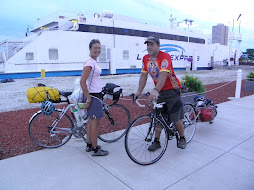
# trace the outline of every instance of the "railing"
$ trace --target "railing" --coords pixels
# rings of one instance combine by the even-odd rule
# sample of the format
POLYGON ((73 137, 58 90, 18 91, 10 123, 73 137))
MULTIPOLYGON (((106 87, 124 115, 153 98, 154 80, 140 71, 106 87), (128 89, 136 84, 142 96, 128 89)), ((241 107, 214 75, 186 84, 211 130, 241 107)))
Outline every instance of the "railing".
POLYGON ((218 69, 225 68, 227 65, 227 61, 223 60, 224 61, 214 61, 212 64, 212 65, 214 69, 218 69))
POLYGON ((3 49, 0 55, 1 55, 0 60, 0 61, 4 62, 11 58, 14 55, 28 44, 31 42, 29 41, 26 42, 22 41, 11 41, 5 40, 1 42, 0 43, 0 47, 6 48, 4 49, 3 49), (4 54, 5 56, 5 57, 3 56, 4 54))

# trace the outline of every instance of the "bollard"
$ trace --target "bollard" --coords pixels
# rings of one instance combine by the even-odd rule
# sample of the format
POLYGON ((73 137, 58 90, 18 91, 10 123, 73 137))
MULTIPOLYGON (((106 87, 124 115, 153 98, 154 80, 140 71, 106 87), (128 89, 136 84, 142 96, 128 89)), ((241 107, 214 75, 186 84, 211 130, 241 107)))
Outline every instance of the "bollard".
POLYGON ((45 69, 41 69, 41 78, 45 78, 45 69))
POLYGON ((188 66, 190 65, 186 66, 186 72, 189 73, 190 71, 190 66, 188 66))
POLYGON ((242 77, 242 70, 240 69, 238 69, 237 74, 236 86, 235 93, 235 98, 240 98, 241 89, 242 77))

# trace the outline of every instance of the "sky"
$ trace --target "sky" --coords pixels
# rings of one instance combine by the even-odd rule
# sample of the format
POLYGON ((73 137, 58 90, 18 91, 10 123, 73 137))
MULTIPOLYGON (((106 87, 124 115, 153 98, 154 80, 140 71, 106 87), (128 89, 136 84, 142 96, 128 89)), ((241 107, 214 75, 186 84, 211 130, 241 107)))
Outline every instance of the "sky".
MULTIPOLYGON (((169 0, 0 0, 1 9, 0 14, 0 42, 7 39, 10 40, 16 40, 24 37, 27 30, 28 25, 33 28, 34 24, 38 18, 42 18, 60 10, 67 10, 77 12, 94 11, 92 12, 100 13, 104 10, 112 11, 115 14, 119 14, 129 16, 136 18, 150 20, 154 22, 169 22, 170 15, 179 22, 185 19, 194 20, 192 27, 204 30, 207 33, 211 33, 212 26, 222 23, 229 27, 229 31, 239 33, 239 24, 242 37, 241 49, 244 53, 248 49, 254 49, 254 13, 253 9, 254 5, 254 1, 244 0, 239 1, 235 0, 214 0, 210 1, 204 0, 181 0, 177 1, 169 0), (236 21, 240 14, 241 14, 240 18, 236 21)), ((233 43, 233 48, 236 48, 236 42, 233 43)))

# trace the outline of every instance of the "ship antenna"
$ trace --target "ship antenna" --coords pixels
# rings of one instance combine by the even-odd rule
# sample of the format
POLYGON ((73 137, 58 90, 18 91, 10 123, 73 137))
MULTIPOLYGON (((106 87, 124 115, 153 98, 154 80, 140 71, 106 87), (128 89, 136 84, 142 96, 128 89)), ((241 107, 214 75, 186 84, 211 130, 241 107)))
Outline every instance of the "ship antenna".
POLYGON ((174 27, 174 21, 177 19, 172 17, 174 16, 171 14, 170 15, 170 19, 169 17, 170 24, 170 28, 173 29, 174 27))

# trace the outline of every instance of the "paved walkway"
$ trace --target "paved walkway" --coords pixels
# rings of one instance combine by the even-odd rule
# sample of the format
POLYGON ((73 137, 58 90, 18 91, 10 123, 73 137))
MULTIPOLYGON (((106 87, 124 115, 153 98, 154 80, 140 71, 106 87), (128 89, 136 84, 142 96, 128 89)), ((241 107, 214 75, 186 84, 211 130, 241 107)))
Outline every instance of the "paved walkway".
POLYGON ((85 152, 83 142, 74 138, 64 146, 56 149, 47 149, 7 159, 0 161, 0 190, 71 190, 127 190, 131 189, 140 190, 243 190, 254 190, 254 184, 254 95, 247 97, 226 102, 218 105, 218 115, 213 124, 205 123, 199 123, 194 138, 190 143, 185 150, 177 149, 175 142, 170 141, 167 151, 164 155, 157 163, 150 166, 141 166, 136 164, 129 159, 124 148, 124 138, 117 142, 109 144, 99 143, 111 153, 106 157, 92 157, 90 153, 85 152))

